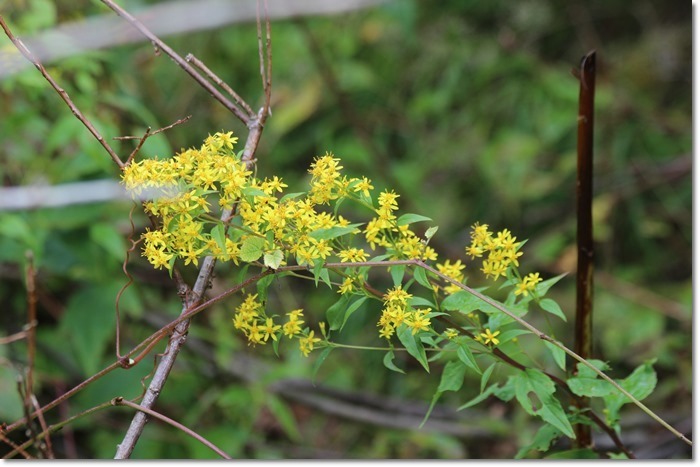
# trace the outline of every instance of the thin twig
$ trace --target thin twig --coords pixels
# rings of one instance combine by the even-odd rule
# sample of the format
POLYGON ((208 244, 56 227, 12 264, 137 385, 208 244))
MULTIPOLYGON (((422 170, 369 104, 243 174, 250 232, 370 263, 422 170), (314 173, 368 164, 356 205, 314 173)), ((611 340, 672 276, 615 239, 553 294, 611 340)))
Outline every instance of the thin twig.
MULTIPOLYGON (((595 51, 591 51, 581 59, 579 73, 580 87, 579 98, 577 152, 576 206, 577 210, 577 249, 578 255, 576 281, 576 308, 574 338, 574 351, 586 360, 592 357, 593 287, 594 254, 592 214, 593 182, 593 140, 596 57, 595 51)), ((576 424, 575 429, 577 447, 587 448, 592 445, 591 426, 584 424, 576 424)), ((582 398, 578 403, 579 409, 584 410, 590 406, 589 398, 582 398)))
POLYGON ((113 405, 118 406, 123 405, 134 409, 165 422, 187 434, 211 449, 225 459, 232 459, 229 455, 208 440, 192 430, 166 416, 151 409, 145 408, 121 397, 117 397, 111 400, 113 405))
POLYGON ((39 71, 69 107, 76 118, 78 118, 83 124, 98 141, 108 153, 115 163, 121 168, 124 164, 116 153, 109 145, 98 131, 86 117, 82 113, 73 102, 65 90, 59 86, 34 55, 26 47, 21 40, 15 37, 5 22, 1 14, 0 17, 0 24, 8 38, 12 41, 15 46, 39 71))
POLYGON ((145 142, 148 138, 155 135, 172 128, 177 125, 184 123, 190 120, 191 115, 180 119, 167 126, 152 132, 150 125, 147 129, 143 136, 139 137, 133 136, 125 136, 115 137, 112 139, 119 140, 126 140, 139 139, 139 143, 128 157, 124 165, 129 165, 133 159, 139 151, 145 142))
POLYGON ((240 107, 242 107, 249 117, 254 117, 255 113, 247 103, 225 82, 204 64, 204 63, 191 53, 188 53, 185 58, 187 62, 191 63, 203 72, 206 76, 230 95, 240 107))
POLYGON ((194 68, 178 54, 154 34, 141 22, 111 0, 102 0, 103 3, 128 22, 150 40, 158 50, 162 50, 212 96, 244 123, 247 123, 249 119, 246 116, 237 106, 228 99, 208 81, 194 68))

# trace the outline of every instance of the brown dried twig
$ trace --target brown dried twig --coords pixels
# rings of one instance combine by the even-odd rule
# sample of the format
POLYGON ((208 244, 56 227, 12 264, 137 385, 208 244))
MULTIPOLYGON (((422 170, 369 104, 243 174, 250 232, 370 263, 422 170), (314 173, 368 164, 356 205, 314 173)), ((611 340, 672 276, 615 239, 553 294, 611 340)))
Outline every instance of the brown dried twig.
POLYGON ((102 0, 102 2, 147 37, 158 51, 162 51, 174 61, 213 97, 236 116, 240 120, 244 123, 247 123, 249 119, 236 105, 227 98, 183 58, 154 34, 141 22, 111 0, 102 0))
POLYGON ((185 123, 191 119, 191 115, 180 119, 167 126, 152 132, 149 126, 143 136, 139 137, 133 136, 125 136, 115 137, 112 139, 119 140, 126 140, 139 139, 139 142, 136 147, 128 157, 124 165, 129 165, 147 139, 152 136, 172 128, 180 124, 185 123))
POLYGON ((232 459, 231 457, 215 445, 202 436, 192 430, 162 414, 159 413, 151 409, 145 408, 121 397, 116 397, 110 402, 115 406, 125 406, 129 407, 165 422, 192 437, 211 449, 223 458, 226 459, 232 459))

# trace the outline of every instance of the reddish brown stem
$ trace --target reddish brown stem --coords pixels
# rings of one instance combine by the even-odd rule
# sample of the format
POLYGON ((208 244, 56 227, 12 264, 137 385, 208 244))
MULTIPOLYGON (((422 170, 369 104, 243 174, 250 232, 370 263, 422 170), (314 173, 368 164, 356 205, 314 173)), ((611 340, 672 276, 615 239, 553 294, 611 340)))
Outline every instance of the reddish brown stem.
MULTIPOLYGON (((577 215, 577 245, 578 257, 576 283, 576 308, 574 352, 586 359, 591 358, 592 344, 593 282, 593 262, 594 256, 592 216, 593 153, 594 101, 595 88, 596 56, 595 50, 582 57, 578 74, 580 82, 577 149, 577 178, 576 193, 577 215)), ((576 443, 582 448, 593 446, 590 426, 578 423, 575 427, 576 443)), ((579 400, 579 408, 584 409, 590 405, 587 398, 579 400)))

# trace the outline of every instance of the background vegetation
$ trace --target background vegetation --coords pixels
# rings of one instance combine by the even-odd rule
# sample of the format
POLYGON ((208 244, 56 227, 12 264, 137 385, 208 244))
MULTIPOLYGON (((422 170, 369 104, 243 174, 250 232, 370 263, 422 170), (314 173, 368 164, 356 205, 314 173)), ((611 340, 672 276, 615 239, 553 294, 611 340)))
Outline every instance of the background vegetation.
MULTIPOLYGON (((394 187, 405 210, 430 216, 441 229, 431 243, 444 258, 462 258, 470 225, 478 221, 527 239, 524 270, 540 270, 545 278, 575 270, 574 182, 578 83, 569 72, 592 47, 598 50, 594 213, 596 242, 595 357, 611 362, 613 377, 622 377, 646 360, 655 359, 660 384, 646 403, 687 434, 691 429, 691 299, 692 295, 691 234, 691 17, 688 3, 655 1, 456 1, 428 2, 403 0, 338 15, 273 21, 273 111, 257 153, 259 175, 281 175, 291 187, 301 185, 312 157, 331 151, 341 158, 348 173, 372 177, 377 188, 394 187)), ((383 352, 335 350, 310 384, 313 361, 291 350, 278 359, 269 349, 248 347, 230 325, 236 297, 198 316, 190 331, 190 338, 158 403, 158 410, 198 431, 236 458, 509 458, 531 439, 536 427, 520 408, 494 400, 460 413, 454 409, 478 393, 478 379, 468 380, 461 392, 445 394, 423 431, 416 429, 439 382, 407 358, 396 358, 406 375, 389 372, 382 365, 383 352)), ((33 250, 38 271, 39 326, 35 383, 40 402, 48 402, 114 360, 114 297, 126 280, 121 268, 128 237, 130 201, 118 201, 0 213, 0 298, 3 335, 19 331, 26 322, 25 250, 33 250)), ((106 136, 141 135, 147 126, 159 128, 190 114, 191 121, 147 140, 141 154, 166 157, 221 129, 243 135, 246 129, 170 61, 144 42, 73 55, 47 65, 70 95, 106 136)), ((0 179, 5 187, 117 178, 114 165, 37 72, 31 67, 0 80, 0 179)), ((164 38, 181 55, 192 52, 251 102, 261 102, 255 24, 239 24, 164 38)), ((122 299, 126 342, 136 342, 179 312, 180 302, 166 272, 154 271, 142 258, 132 258, 129 268, 137 281, 122 299)), ((133 413, 117 408, 97 413, 65 428, 53 441, 58 457, 112 458, 133 413)), ((0 11, 20 35, 28 36, 65 22, 106 13, 104 6, 87 1, 3 0, 0 11)), ((623 439, 641 457, 690 457, 691 450, 630 405, 622 417, 623 439)), ((135 397, 149 368, 145 365, 106 376, 46 417, 54 422, 117 396, 135 397)), ((134 453, 134 458, 205 458, 215 455, 177 430, 151 421, 134 453)), ((0 420, 10 422, 23 415, 15 377, 26 362, 26 343, 0 345, 0 420)), ((321 287, 284 280, 275 285, 269 301, 283 310, 302 307, 318 321, 337 297, 321 287)), ((357 345, 378 345, 375 326, 378 310, 369 307, 353 315, 341 339, 357 345)), ((570 274, 551 291, 569 318, 569 324, 550 323, 548 328, 567 345, 571 345, 574 302, 574 274, 570 274)), ((234 280, 236 271, 228 265, 218 268, 213 293, 234 280)), ((132 0, 123 4, 132 10, 155 2, 132 0)), ((132 150, 133 142, 114 142, 124 155, 132 150)), ((5 59, 11 44, 4 36, 0 41, 5 59)), ((146 225, 145 217, 135 214, 137 231, 146 225)), ((483 285, 474 273, 467 284, 483 285)))

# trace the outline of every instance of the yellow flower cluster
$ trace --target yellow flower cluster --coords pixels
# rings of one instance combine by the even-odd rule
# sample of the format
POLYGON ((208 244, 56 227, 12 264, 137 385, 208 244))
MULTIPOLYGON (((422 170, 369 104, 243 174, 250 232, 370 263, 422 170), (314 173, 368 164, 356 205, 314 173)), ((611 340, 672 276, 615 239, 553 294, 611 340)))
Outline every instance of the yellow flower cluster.
POLYGON ((378 202, 379 207, 375 209, 376 217, 369 221, 365 229, 365 238, 373 250, 378 246, 386 248, 392 259, 406 259, 437 260, 437 254, 432 247, 427 246, 414 232, 410 230, 409 225, 398 225, 394 211, 398 210, 398 204, 396 200, 400 196, 391 191, 384 191, 379 195, 378 202))
POLYGON ((539 273, 530 273, 521 280, 518 284, 514 292, 516 296, 521 294, 525 297, 535 290, 537 284, 543 280, 539 275, 539 273))
MULTIPOLYGON (((462 260, 458 260, 453 264, 451 264, 450 260, 446 260, 443 264, 437 264, 438 271, 447 276, 459 282, 463 282, 465 275, 461 272, 466 266, 460 262, 462 260)), ((450 294, 454 293, 460 290, 459 286, 452 284, 445 286, 444 289, 445 293, 450 294)))
POLYGON ((472 228, 470 246, 466 247, 466 253, 473 258, 480 257, 488 252, 487 258, 483 260, 481 270, 487 277, 492 276, 494 280, 502 276, 505 277, 508 267, 512 265, 516 267, 519 266, 518 258, 522 256, 522 252, 517 251, 521 244, 516 242, 516 237, 512 236, 509 230, 505 229, 495 235, 488 230, 488 224, 481 225, 477 223, 472 228))
POLYGON ((287 320, 283 325, 275 324, 274 318, 266 316, 263 304, 257 301, 257 294, 253 295, 248 294, 245 300, 236 308, 233 323, 234 327, 243 332, 248 339, 249 344, 266 344, 270 338, 276 342, 283 334, 291 339, 298 338, 300 351, 306 356, 314 349, 315 344, 322 340, 314 336, 314 330, 302 329, 303 322, 303 310, 299 309, 287 313, 287 320))
POLYGON ((145 193, 151 200, 144 204, 146 211, 160 219, 161 228, 143 233, 144 247, 143 254, 154 267, 171 269, 176 258, 184 259, 185 265, 192 263, 198 266, 198 259, 207 254, 213 254, 224 260, 238 261, 239 245, 229 239, 220 245, 208 232, 204 232, 201 217, 212 210, 207 196, 216 190, 220 193, 219 206, 230 208, 241 195, 251 173, 233 153, 232 148, 237 139, 231 132, 219 133, 208 137, 199 149, 188 149, 167 160, 147 159, 131 163, 123 169, 122 181, 127 189, 136 197, 145 193))
POLYGON ((431 322, 428 316, 431 310, 427 309, 412 310, 408 304, 408 300, 413 296, 403 290, 401 286, 396 286, 388 291, 383 297, 384 305, 381 316, 377 324, 380 329, 379 336, 388 339, 394 334, 397 327, 404 323, 410 328, 413 335, 420 331, 426 331, 430 329, 431 322))

